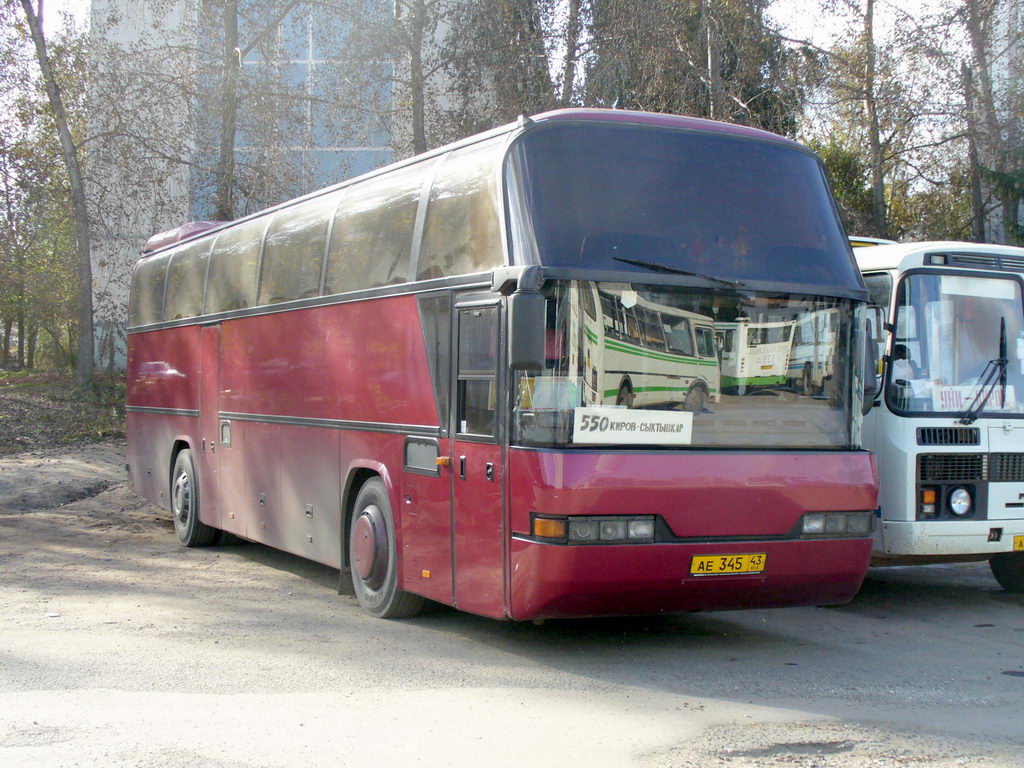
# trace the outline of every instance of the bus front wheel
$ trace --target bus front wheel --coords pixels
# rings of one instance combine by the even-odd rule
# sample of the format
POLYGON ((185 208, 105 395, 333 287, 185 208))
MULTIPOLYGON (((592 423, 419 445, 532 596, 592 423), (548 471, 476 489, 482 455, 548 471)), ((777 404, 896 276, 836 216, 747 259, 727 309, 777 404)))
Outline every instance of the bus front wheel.
POLYGON ((686 411, 697 413, 703 412, 709 395, 702 385, 694 385, 687 393, 684 400, 684 407, 686 411))
POLYGON ((213 544, 218 534, 218 530, 203 523, 199 518, 200 498, 198 483, 191 450, 183 449, 177 455, 171 477, 171 508, 175 530, 180 542, 187 547, 207 546, 213 544))
POLYGON ((1018 552, 1006 552, 993 555, 990 559, 990 567, 994 576, 998 582, 1006 591, 1014 593, 1024 593, 1024 553, 1018 552))
POLYGON ((349 561, 354 592, 362 608, 370 614, 380 618, 408 618, 420 612, 425 599, 397 588, 397 557, 394 520, 384 483, 380 479, 374 478, 367 481, 359 491, 349 532, 349 561))

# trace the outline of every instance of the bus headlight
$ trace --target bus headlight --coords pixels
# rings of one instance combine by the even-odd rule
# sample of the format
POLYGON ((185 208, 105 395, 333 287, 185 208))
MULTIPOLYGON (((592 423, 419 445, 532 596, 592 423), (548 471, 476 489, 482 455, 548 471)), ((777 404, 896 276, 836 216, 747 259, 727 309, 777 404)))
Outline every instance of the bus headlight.
POLYGON ((834 537, 867 536, 871 534, 873 525, 874 513, 870 511, 849 512, 807 513, 803 515, 801 523, 801 536, 806 538, 827 537, 834 537))
POLYGON ((962 517, 968 514, 971 510, 972 503, 970 493, 964 488, 960 487, 952 490, 949 496, 948 505, 951 513, 958 517, 962 517))

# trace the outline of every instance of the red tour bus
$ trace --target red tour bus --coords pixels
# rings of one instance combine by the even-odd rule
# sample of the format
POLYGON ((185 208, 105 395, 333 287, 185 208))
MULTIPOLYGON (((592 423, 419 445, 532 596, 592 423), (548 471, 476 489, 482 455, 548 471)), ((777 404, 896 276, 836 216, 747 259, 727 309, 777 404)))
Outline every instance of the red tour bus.
POLYGON ((376 617, 410 617, 428 599, 486 616, 513 620, 843 603, 856 594, 868 565, 876 503, 876 468, 860 444, 864 371, 860 364, 865 293, 817 157, 794 142, 756 130, 683 117, 604 110, 565 110, 519 121, 228 224, 158 235, 135 269, 129 310, 128 459, 132 487, 172 513, 178 536, 186 547, 212 544, 225 532, 350 571, 359 603, 376 617), (833 374, 820 393, 781 386, 737 394, 719 392, 722 337, 715 323, 793 322, 824 312, 835 317, 833 374))

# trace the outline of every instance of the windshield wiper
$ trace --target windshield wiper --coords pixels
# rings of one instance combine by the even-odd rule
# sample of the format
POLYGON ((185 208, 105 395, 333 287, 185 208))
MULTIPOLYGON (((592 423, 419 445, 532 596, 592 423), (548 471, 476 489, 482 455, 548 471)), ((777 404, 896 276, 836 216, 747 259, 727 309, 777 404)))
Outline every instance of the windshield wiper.
POLYGON ((730 280, 695 271, 688 270, 651 261, 615 256, 610 257, 618 261, 638 266, 644 267, 653 271, 698 277, 734 288, 741 287, 745 284, 739 281, 730 280))
POLYGON ((1005 409, 1007 369, 1008 362, 1007 354, 1005 318, 1001 318, 998 358, 987 362, 970 405, 958 423, 970 425, 977 419, 989 400, 997 384, 1001 387, 1002 405, 1005 409))

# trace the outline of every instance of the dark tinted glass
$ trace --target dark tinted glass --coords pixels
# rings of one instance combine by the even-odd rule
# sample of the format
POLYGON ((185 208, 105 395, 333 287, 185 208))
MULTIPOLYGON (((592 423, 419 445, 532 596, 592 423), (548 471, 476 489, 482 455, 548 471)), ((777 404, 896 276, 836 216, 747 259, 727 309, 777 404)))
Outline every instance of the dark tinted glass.
POLYGON ((522 165, 523 199, 533 226, 542 264, 647 272, 651 270, 621 259, 651 262, 736 280, 759 280, 807 285, 832 285, 849 291, 863 291, 818 161, 812 156, 787 145, 717 134, 642 126, 575 123, 549 126, 524 135, 515 154, 522 165))

